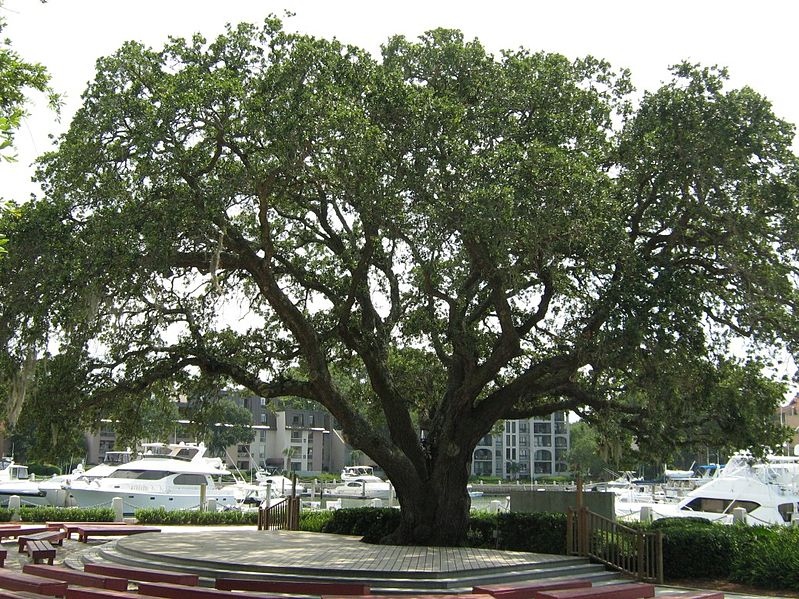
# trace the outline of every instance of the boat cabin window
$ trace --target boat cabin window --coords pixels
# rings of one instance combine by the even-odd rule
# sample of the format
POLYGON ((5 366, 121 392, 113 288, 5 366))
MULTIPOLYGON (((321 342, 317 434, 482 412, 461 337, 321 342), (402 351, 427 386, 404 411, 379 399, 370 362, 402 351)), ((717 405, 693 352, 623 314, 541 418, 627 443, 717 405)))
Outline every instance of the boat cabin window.
POLYGON ((700 497, 693 500, 681 509, 688 511, 697 511, 713 513, 732 513, 733 509, 741 507, 746 509, 747 513, 751 513, 754 510, 760 507, 760 504, 752 501, 735 500, 711 498, 704 498, 700 497))
POLYGON ((179 474, 174 480, 174 484, 183 485, 197 485, 208 484, 208 480, 204 475, 196 474, 179 474))
POLYGON ((13 466, 11 470, 11 480, 25 480, 29 478, 27 466, 13 466))
POLYGON ((108 478, 130 479, 145 480, 160 480, 171 474, 169 471, 145 470, 117 470, 108 476, 108 478))
POLYGON ((791 522, 792 515, 795 511, 795 504, 791 503, 778 504, 778 510, 782 518, 786 522, 791 522))

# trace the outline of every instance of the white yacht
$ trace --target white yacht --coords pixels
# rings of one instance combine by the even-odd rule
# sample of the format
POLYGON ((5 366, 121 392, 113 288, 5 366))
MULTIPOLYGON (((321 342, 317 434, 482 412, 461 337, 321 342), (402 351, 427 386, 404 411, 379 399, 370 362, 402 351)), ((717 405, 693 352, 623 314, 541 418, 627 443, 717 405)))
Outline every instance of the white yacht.
POLYGON ((121 465, 130 462, 134 453, 128 447, 126 450, 114 451, 107 451, 102 462, 91 467, 87 470, 81 461, 70 474, 62 475, 57 475, 39 483, 39 489, 45 493, 49 505, 60 507, 75 507, 74 500, 70 499, 68 491, 65 487, 66 483, 71 483, 78 480, 87 482, 107 476, 114 471, 121 465))
POLYGON ((367 478, 357 478, 345 481, 341 481, 345 484, 333 488, 330 492, 331 494, 342 497, 367 498, 373 498, 388 499, 391 488, 391 484, 373 476, 374 480, 367 478))
POLYGON ((258 485, 265 486, 269 483, 274 491, 275 490, 282 496, 287 496, 292 495, 292 488, 295 495, 303 495, 306 491, 305 486, 299 483, 295 483, 290 479, 281 475, 269 475, 264 472, 260 471, 254 474, 258 485))
POLYGON ((219 488, 213 477, 229 476, 230 472, 224 467, 221 458, 205 458, 206 447, 202 444, 180 444, 145 444, 145 454, 141 458, 119 466, 107 476, 88 481, 78 479, 64 483, 71 500, 80 507, 110 507, 115 496, 122 498, 124 513, 129 514, 140 508, 163 508, 167 510, 198 509, 200 505, 201 489, 204 484, 206 491, 206 499, 215 499, 219 508, 237 506, 237 497, 231 486, 219 488))
POLYGON ((19 496, 21 505, 49 505, 46 495, 39 487, 39 483, 31 479, 28 472, 28 466, 16 464, 12 458, 3 456, 0 460, 0 506, 7 507, 10 496, 19 496))
MULTIPOLYGON (((769 456, 763 461, 755 461, 749 454, 739 453, 732 456, 720 473, 703 484, 687 493, 685 497, 675 504, 649 504, 655 518, 670 517, 700 517, 727 524, 732 523, 735 508, 746 508, 746 523, 753 525, 790 525, 793 513, 799 513, 799 456, 769 456)), ((640 508, 648 505, 643 503, 633 506, 629 504, 625 506, 617 503, 616 512, 619 519, 638 519, 640 508), (626 509, 628 513, 622 513, 621 509, 626 509)))
POLYGON ((368 466, 356 465, 354 466, 345 466, 340 474, 342 482, 345 482, 355 480, 371 482, 386 482, 374 475, 373 466, 368 466))

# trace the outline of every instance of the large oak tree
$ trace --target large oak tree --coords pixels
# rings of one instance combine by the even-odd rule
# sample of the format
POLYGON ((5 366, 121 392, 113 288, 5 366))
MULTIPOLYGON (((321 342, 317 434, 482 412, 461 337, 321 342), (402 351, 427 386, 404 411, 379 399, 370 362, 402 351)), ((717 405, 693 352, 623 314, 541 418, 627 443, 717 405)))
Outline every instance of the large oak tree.
POLYGON ((241 24, 213 41, 172 39, 160 52, 131 42, 100 62, 80 109, 56 151, 42 159, 39 175, 47 197, 29 206, 10 234, 15 249, 2 266, 3 311, 0 332, 16 364, 55 341, 71 366, 69 381, 80 387, 82 410, 97 416, 113 406, 138 401, 157 387, 198 376, 222 378, 267 398, 291 396, 318 401, 336 417, 350 443, 376 460, 395 484, 403 520, 392 541, 453 545, 464 539, 469 506, 466 484, 472 449, 497 421, 572 409, 608 431, 632 429, 640 445, 666 451, 684 442, 724 438, 742 447, 780 440, 769 415, 785 388, 764 375, 769 356, 797 350, 797 160, 790 150, 794 129, 774 116, 767 101, 750 89, 726 90, 724 72, 683 63, 673 69, 673 80, 633 102, 628 76, 601 61, 517 50, 493 56, 455 31, 435 30, 414 41, 399 37, 388 40, 379 58, 340 43, 286 32, 273 18, 260 27, 241 24))

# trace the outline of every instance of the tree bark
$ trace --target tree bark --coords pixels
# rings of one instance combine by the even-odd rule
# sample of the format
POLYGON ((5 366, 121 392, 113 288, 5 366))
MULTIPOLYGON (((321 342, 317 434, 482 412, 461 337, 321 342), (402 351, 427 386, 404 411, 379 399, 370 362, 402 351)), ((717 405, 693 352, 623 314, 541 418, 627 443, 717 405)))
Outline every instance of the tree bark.
POLYGON ((395 487, 401 508, 401 523, 397 530, 381 541, 386 544, 433 546, 462 546, 466 539, 471 501, 467 489, 469 475, 468 466, 470 456, 461 449, 457 454, 439 459, 428 477, 413 484, 401 484, 395 487))

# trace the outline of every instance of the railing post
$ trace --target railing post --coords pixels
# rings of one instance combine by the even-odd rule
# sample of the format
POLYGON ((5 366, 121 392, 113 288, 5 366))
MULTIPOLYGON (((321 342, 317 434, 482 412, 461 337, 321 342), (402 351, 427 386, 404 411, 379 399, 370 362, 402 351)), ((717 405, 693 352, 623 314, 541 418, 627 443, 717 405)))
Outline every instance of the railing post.
POLYGON ((644 531, 638 531, 638 543, 637 560, 638 562, 637 567, 639 580, 643 581, 647 578, 646 573, 646 564, 647 560, 646 549, 646 537, 644 531))
POLYGON ((588 554, 589 542, 588 519, 589 514, 587 508, 581 507, 578 513, 578 555, 585 556, 588 554))
POLYGON ((656 549, 656 559, 655 557, 656 565, 656 579, 658 584, 664 584, 664 567, 663 544, 663 535, 661 530, 657 530, 656 533, 655 545, 656 549))
POLYGON ((575 553, 574 540, 574 516, 575 514, 573 509, 570 506, 567 510, 567 521, 566 525, 567 545, 567 555, 572 555, 575 553))

